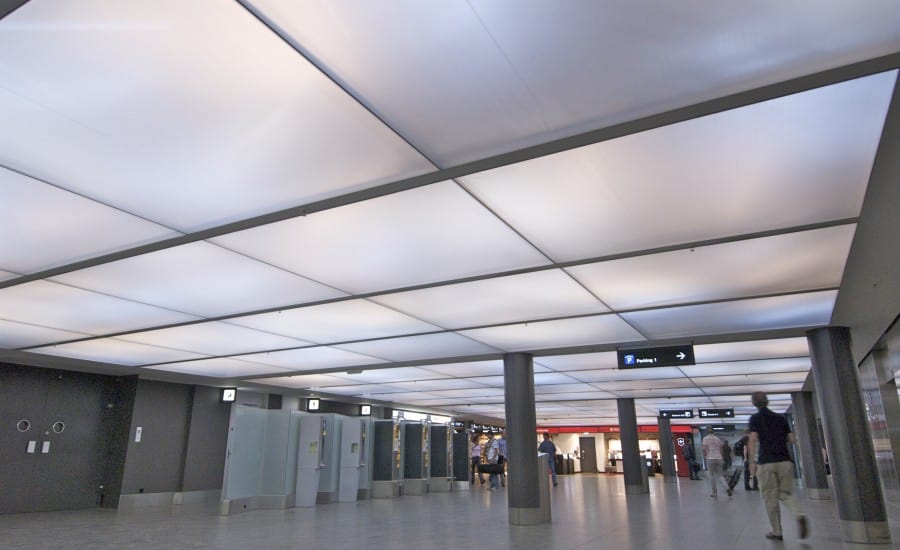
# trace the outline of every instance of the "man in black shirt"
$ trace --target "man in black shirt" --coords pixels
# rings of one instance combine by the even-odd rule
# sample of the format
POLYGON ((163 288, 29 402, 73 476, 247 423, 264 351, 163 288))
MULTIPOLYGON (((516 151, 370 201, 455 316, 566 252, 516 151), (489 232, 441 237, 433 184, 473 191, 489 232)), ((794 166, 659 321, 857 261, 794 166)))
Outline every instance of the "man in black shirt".
POLYGON ((788 449, 788 444, 794 441, 790 427, 784 417, 773 412, 767 408, 768 398, 764 392, 755 392, 751 395, 753 404, 759 411, 750 418, 749 428, 748 455, 750 474, 758 477, 761 492, 772 529, 765 538, 783 540, 779 503, 784 501, 797 519, 799 539, 807 538, 809 529, 807 517, 801 513, 792 493, 793 485, 793 466, 788 449))

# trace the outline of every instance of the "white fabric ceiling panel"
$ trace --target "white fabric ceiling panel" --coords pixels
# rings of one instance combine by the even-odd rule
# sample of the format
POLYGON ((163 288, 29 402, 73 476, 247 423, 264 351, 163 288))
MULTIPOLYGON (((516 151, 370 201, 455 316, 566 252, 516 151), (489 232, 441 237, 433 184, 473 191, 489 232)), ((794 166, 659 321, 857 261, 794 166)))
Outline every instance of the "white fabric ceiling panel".
POLYGON ((448 376, 459 377, 483 376, 503 374, 503 364, 501 360, 454 363, 445 364, 423 365, 421 368, 448 376))
POLYGON ((308 343, 272 334, 236 326, 221 322, 208 322, 130 334, 119 337, 124 340, 212 355, 229 355, 264 350, 304 346, 308 343))
POLYGON ((14 278, 18 276, 17 274, 10 272, 0 270, 0 281, 2 281, 14 278))
POLYGON ((382 363, 383 360, 334 348, 323 346, 312 347, 265 353, 243 355, 238 358, 263 364, 277 366, 298 371, 344 367, 382 363))
POLYGON ((566 261, 856 216, 860 210, 896 74, 886 73, 809 91, 465 177, 461 181, 498 214, 554 260, 566 261))
POLYGON ((598 353, 574 354, 569 355, 547 356, 543 356, 535 358, 535 362, 557 371, 585 370, 600 369, 615 369, 618 365, 618 361, 616 352, 602 352, 598 353))
POLYGON ((149 326, 193 320, 197 317, 174 311, 123 299, 66 285, 39 280, 0 290, 0 315, 8 320, 97 335, 129 330, 149 326))
POLYGON ((375 393, 388 393, 402 391, 389 385, 371 384, 358 384, 354 385, 328 386, 330 387, 319 386, 316 390, 326 394, 330 393, 340 395, 370 397, 375 393))
POLYGON ((799 372, 777 373, 765 373, 725 376, 701 377, 695 377, 691 379, 699 386, 704 388, 731 385, 739 385, 752 386, 761 384, 764 385, 778 383, 802 383, 807 379, 808 372, 798 371, 799 372))
POLYGON ((442 357, 452 357, 493 353, 497 350, 489 346, 466 337, 455 333, 440 333, 427 335, 344 344, 337 347, 358 353, 384 358, 393 361, 404 361, 421 360, 442 357))
POLYGON ((300 389, 313 388, 317 388, 321 386, 337 386, 344 385, 344 381, 325 374, 314 374, 312 375, 303 375, 279 377, 260 379, 253 379, 255 383, 269 384, 283 387, 287 387, 300 389))
POLYGON ((30 273, 178 235, 174 231, 72 193, 0 167, 0 218, 4 232, 10 234, 14 227, 15 237, 0 239, 0 256, 3 268, 22 274, 30 273))
POLYGON ((202 354, 130 342, 112 338, 106 338, 32 349, 35 353, 39 353, 130 366, 137 366, 147 364, 203 358, 202 354))
POLYGON ((286 303, 298 303, 341 296, 343 293, 277 268, 273 267, 205 242, 197 242, 56 276, 54 280, 96 291, 203 316, 216 316, 276 306, 286 303))
POLYGON ((405 402, 418 405, 425 407, 434 407, 454 405, 464 405, 468 403, 468 400, 458 399, 443 399, 445 398, 434 399, 426 395, 422 397, 410 399, 405 402))
POLYGON ((828 325, 837 294, 836 290, 800 294, 682 307, 626 313, 621 316, 650 338, 659 339, 722 333, 819 326, 828 325))
POLYGON ((80 338, 87 336, 86 334, 61 330, 23 323, 19 323, 0 319, 0 348, 12 349, 80 338))
POLYGON ((651 380, 683 377, 683 373, 676 367, 655 367, 657 368, 633 369, 628 369, 624 370, 616 369, 609 369, 582 371, 566 371, 566 373, 573 378, 586 382, 602 382, 628 380, 651 380))
POLYGON ((435 390, 465 389, 468 388, 482 388, 485 386, 475 381, 469 379, 455 378, 450 378, 446 379, 422 380, 406 382, 394 382, 390 385, 394 387, 403 389, 409 391, 420 391, 427 392, 435 390))
POLYGON ((348 205, 310 215, 239 232, 213 239, 230 248, 351 293, 364 293, 546 264, 544 257, 455 183, 442 182, 436 184, 348 205))
MULTIPOLYGON (((704 396, 703 389, 692 387, 686 387, 684 388, 651 389, 629 390, 617 390, 613 392, 618 398, 643 398, 666 397, 677 397, 704 396)), ((597 385, 598 389, 603 389, 603 385, 597 385)), ((666 407, 669 408, 677 408, 675 407, 666 407)))
POLYGON ((794 358, 739 361, 700 364, 681 367, 686 376, 699 377, 728 375, 759 374, 785 372, 808 372, 812 366, 809 357, 798 357, 794 358))
POLYGON ((706 394, 711 396, 718 395, 741 395, 745 394, 749 397, 751 393, 755 391, 773 392, 794 392, 801 391, 802 387, 802 382, 794 382, 792 383, 766 384, 760 384, 749 386, 743 385, 725 386, 709 387, 704 389, 706 394))
POLYGON ((0 137, 0 151, 20 169, 81 194, 180 230, 195 230, 429 171, 432 167, 406 143, 238 4, 207 0, 130 5, 99 0, 87 0, 75 6, 59 6, 52 2, 31 2, 1 21, 0 52, 4 52, 4 93, 0 101, 0 117, 11 130, 0 137))
POLYGON ((363 97, 399 131, 441 164, 456 163, 696 102, 771 82, 773 72, 785 79, 828 68, 838 63, 892 53, 899 47, 894 24, 900 13, 895 3, 884 0, 862 6, 830 1, 812 17, 804 7, 781 3, 714 11, 704 2, 679 3, 677 7, 664 5, 486 1, 459 3, 394 2, 384 6, 350 1, 319 1, 253 0, 253 4, 293 37, 307 53, 363 97), (634 29, 653 29, 652 39, 634 29))
POLYGON ((544 384, 535 386, 535 394, 539 395, 559 393, 588 392, 594 391, 593 387, 584 383, 561 383, 557 384, 544 384))
POLYGON ((640 334, 616 315, 600 315, 595 316, 517 324, 460 331, 458 332, 505 351, 535 350, 560 347, 644 340, 640 334))
POLYGON ((402 392, 380 393, 374 392, 365 394, 366 397, 369 397, 374 400, 384 401, 388 401, 396 403, 402 403, 407 402, 412 399, 426 399, 436 397, 432 394, 421 392, 402 392))
POLYGON ((499 376, 482 376, 477 378, 473 378, 473 380, 487 386, 503 389, 505 385, 505 379, 503 375, 499 376))
POLYGON ((469 389, 449 390, 433 390, 428 393, 435 395, 448 398, 455 397, 467 399, 472 399, 480 397, 489 397, 499 399, 499 403, 503 403, 504 395, 502 388, 467 388, 469 389))
POLYGON ((845 225, 816 230, 775 236, 572 267, 567 270, 613 309, 619 310, 660 306, 737 297, 744 297, 839 286, 856 225, 845 225))
POLYGON ((544 271, 418 290, 375 297, 373 301, 384 304, 447 328, 458 328, 564 316, 607 312, 608 308, 561 270, 544 271))
POLYGON ((672 388, 689 388, 694 386, 693 381, 683 376, 678 378, 643 380, 630 380, 608 381, 593 383, 593 386, 606 391, 617 392, 621 390, 634 390, 653 389, 666 390, 672 388))
POLYGON ((286 371, 277 367, 268 366, 230 358, 212 358, 212 359, 157 365, 143 368, 149 370, 156 370, 202 376, 225 378, 270 374, 286 371))
MULTIPOLYGON (((565 401, 574 400, 597 399, 611 399, 615 397, 608 392, 597 390, 593 391, 580 391, 570 392, 548 393, 537 393, 535 399, 542 402, 551 401, 565 401)), ((586 388, 586 386, 582 386, 582 390, 586 388)))
POLYGON ((774 339, 699 345, 693 347, 696 363, 705 363, 740 360, 796 357, 807 356, 809 352, 806 338, 802 337, 792 338, 774 339))
POLYGON ((360 384, 365 383, 373 383, 377 384, 408 381, 429 380, 433 379, 446 378, 446 376, 420 368, 412 367, 399 367, 395 368, 386 368, 366 370, 359 373, 346 373, 342 372, 328 373, 340 379, 350 380, 360 384))
POLYGON ((550 372, 546 373, 535 374, 533 377, 535 387, 547 385, 570 384, 577 382, 577 381, 570 377, 559 373, 550 372))
POLYGON ((290 309, 272 313, 229 319, 229 323, 257 329, 318 343, 329 343, 353 340, 358 340, 439 330, 437 327, 367 300, 351 300, 313 306, 290 309))

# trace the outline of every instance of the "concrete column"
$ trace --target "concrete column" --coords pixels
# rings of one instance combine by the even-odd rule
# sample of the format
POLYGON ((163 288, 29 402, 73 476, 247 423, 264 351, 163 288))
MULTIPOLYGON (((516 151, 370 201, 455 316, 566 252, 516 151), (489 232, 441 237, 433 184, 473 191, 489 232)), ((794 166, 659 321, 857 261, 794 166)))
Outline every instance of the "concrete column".
POLYGON ((538 468, 536 442, 536 420, 533 363, 533 355, 525 353, 510 353, 503 356, 504 366, 505 412, 507 424, 508 477, 507 482, 509 520, 511 525, 536 525, 548 521, 541 507, 538 472, 547 472, 538 468))
POLYGON ((675 452, 674 447, 670 419, 667 417, 658 417, 660 452, 660 460, 664 478, 664 482, 674 483, 677 482, 674 455, 675 452))
POLYGON ((617 403, 621 443, 622 449, 624 479, 626 494, 640 494, 649 492, 648 486, 644 483, 646 466, 640 452, 634 398, 618 398, 617 403))
POLYGON ((796 392, 791 394, 796 428, 796 440, 802 466, 804 486, 807 498, 818 500, 826 500, 831 499, 831 492, 828 486, 824 460, 820 443, 820 436, 816 419, 813 396, 811 392, 796 392))
POLYGON ((856 364, 853 358, 850 331, 847 327, 827 327, 808 331, 807 335, 812 361, 812 370, 818 397, 823 406, 821 410, 826 443, 830 459, 838 516, 844 541, 860 543, 890 543, 890 535, 884 499, 861 391, 856 364))

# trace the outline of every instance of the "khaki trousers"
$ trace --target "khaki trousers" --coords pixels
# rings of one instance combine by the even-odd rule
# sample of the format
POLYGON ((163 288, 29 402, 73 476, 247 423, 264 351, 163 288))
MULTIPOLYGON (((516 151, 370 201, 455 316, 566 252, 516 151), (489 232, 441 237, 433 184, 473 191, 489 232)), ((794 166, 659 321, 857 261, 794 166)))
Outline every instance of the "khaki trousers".
POLYGON ((796 519, 801 514, 797 502, 793 495, 793 480, 794 464, 788 461, 773 463, 759 464, 757 470, 757 476, 761 493, 774 535, 783 535, 780 514, 779 502, 784 502, 791 511, 796 519))

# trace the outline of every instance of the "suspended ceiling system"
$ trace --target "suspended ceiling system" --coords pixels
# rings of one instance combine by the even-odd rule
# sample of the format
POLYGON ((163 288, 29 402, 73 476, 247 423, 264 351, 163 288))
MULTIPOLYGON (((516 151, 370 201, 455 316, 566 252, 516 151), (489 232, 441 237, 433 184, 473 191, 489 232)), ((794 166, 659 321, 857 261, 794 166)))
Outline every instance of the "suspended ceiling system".
POLYGON ((615 424, 617 397, 635 397, 640 422, 653 422, 659 409, 735 407, 739 422, 752 412, 747 394, 764 389, 782 411, 811 369, 804 331, 830 323, 897 75, 900 7, 896 1, 824 2, 812 7, 774 2, 713 8, 706 2, 627 4, 485 0, 468 2, 214 1, 120 2, 31 0, 0 21, 0 336, 4 357, 37 364, 51 355, 59 364, 182 380, 308 392, 458 414, 503 418, 502 353, 534 352, 538 421, 545 425, 615 424), (614 349, 695 342, 697 366, 619 371, 614 349))

